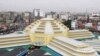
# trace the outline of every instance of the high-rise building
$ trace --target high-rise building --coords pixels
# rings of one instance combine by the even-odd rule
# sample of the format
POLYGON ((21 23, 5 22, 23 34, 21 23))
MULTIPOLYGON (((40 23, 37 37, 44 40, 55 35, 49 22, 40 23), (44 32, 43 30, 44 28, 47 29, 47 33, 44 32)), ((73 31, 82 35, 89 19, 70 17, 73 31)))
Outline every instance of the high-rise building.
POLYGON ((39 9, 34 9, 33 12, 33 16, 35 19, 39 19, 43 17, 45 17, 45 13, 39 9))

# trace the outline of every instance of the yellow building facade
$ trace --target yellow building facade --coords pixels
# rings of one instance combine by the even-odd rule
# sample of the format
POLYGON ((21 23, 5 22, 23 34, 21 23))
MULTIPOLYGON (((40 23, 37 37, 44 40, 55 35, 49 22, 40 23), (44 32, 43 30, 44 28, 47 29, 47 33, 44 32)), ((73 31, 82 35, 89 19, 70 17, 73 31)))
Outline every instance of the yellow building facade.
POLYGON ((84 43, 78 42, 80 41, 73 40, 71 39, 84 38, 89 38, 93 37, 93 34, 87 30, 69 30, 69 28, 67 28, 64 24, 57 20, 55 20, 51 18, 45 18, 38 20, 32 23, 28 26, 25 29, 22 34, 13 34, 2 36, 0 36, 0 48, 4 48, 17 46, 26 45, 42 46, 47 46, 53 50, 64 56, 97 56, 97 54, 95 50, 90 46, 84 43))
MULTIPOLYGON (((24 31, 28 33, 32 42, 32 43, 38 41, 39 42, 40 40, 41 45, 39 46, 43 45, 47 45, 50 41, 52 38, 52 37, 63 36, 74 39, 74 38, 78 39, 76 38, 82 38, 93 37, 93 34, 87 30, 83 29, 85 30, 69 30, 69 28, 67 28, 64 24, 57 20, 55 20, 51 18, 45 18, 38 20, 35 22, 31 24, 27 27, 26 27, 24 31)), ((35 43, 34 45, 36 45, 35 43)))

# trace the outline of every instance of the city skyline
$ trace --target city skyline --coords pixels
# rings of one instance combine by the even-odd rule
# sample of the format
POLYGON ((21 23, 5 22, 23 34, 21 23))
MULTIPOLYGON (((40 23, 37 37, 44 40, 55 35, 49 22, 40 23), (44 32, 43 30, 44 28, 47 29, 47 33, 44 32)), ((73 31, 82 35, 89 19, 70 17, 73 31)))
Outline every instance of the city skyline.
POLYGON ((44 11, 64 11, 79 12, 87 12, 85 11, 92 12, 100 12, 99 8, 100 6, 99 1, 100 3, 100 0, 41 0, 43 1, 37 0, 0 0, 0 11, 32 11, 34 8, 43 10, 44 11))

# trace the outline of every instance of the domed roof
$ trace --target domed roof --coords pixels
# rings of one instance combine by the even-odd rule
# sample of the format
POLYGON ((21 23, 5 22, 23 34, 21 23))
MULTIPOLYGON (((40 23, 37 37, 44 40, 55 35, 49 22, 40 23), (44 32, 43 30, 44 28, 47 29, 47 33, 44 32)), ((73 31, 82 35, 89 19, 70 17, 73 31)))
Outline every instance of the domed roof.
POLYGON ((57 34, 55 33, 59 34, 63 34, 66 30, 67 33, 68 28, 62 24, 62 23, 58 21, 53 19, 54 18, 42 18, 44 19, 37 20, 37 21, 32 23, 32 24, 27 27, 26 27, 25 31, 30 32, 28 33, 33 33, 46 34, 57 34))

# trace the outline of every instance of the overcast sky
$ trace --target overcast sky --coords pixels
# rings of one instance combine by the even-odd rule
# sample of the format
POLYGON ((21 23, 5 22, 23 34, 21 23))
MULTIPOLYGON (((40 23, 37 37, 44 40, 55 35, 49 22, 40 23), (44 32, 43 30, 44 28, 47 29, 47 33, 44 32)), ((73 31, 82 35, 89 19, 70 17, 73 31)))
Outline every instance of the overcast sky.
POLYGON ((80 12, 85 12, 86 10, 90 12, 93 12, 91 11, 95 12, 100 11, 100 0, 0 0, 0 11, 32 11, 32 9, 36 8, 46 11, 65 11, 80 12))

